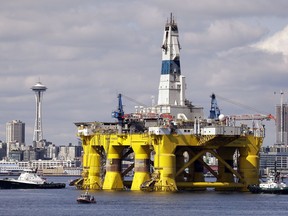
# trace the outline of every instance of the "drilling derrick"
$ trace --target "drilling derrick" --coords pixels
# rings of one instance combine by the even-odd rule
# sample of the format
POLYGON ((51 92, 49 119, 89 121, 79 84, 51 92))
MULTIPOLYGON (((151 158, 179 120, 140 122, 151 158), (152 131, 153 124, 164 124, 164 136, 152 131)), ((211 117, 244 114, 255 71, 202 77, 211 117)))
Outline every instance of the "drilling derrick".
POLYGON ((180 46, 179 41, 178 28, 177 24, 171 14, 170 21, 167 22, 165 26, 163 39, 163 43, 161 47, 162 49, 162 64, 160 82, 159 86, 158 105, 184 105, 184 97, 185 77, 181 76, 180 59, 180 46))
POLYGON ((78 128, 78 135, 82 140, 84 152, 83 159, 83 179, 77 186, 84 189, 122 190, 127 188, 136 191, 166 191, 189 190, 204 190, 209 187, 219 190, 228 190, 247 191, 247 186, 251 184, 259 184, 259 159, 258 154, 264 138, 264 127, 251 130, 248 125, 231 124, 220 112, 214 93, 211 98, 211 110, 208 118, 204 117, 203 108, 196 106, 185 98, 186 83, 180 67, 180 48, 178 26, 171 13, 170 19, 165 23, 163 41, 161 48, 162 54, 162 63, 159 86, 158 103, 150 107, 139 106, 134 113, 124 114, 121 94, 118 95, 118 109, 112 113, 112 117, 116 118, 118 122, 83 122, 75 123, 78 128), (215 182, 205 182, 205 176, 206 172, 215 177, 215 182), (212 158, 216 161, 217 169, 209 162, 208 158, 212 158), (132 176, 132 181, 127 180, 126 175, 132 176))

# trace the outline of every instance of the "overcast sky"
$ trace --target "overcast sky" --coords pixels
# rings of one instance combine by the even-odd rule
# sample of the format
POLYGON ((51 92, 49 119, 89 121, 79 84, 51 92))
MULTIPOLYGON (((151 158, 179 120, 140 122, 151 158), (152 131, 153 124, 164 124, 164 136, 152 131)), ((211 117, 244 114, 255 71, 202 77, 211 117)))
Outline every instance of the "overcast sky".
MULTIPOLYGON (((251 108, 247 109, 217 98, 222 113, 227 114, 275 113, 275 105, 280 103, 280 90, 284 91, 284 101, 287 102, 288 90, 287 84, 288 78, 288 23, 288 0, 243 0, 239 1, 223 0, 148 0, 144 1, 122 0, 41 0, 0 0, 0 140, 5 141, 5 123, 15 119, 26 123, 26 143, 31 145, 35 118, 35 98, 31 88, 39 80, 48 88, 44 95, 43 108, 43 137, 57 145, 77 144, 75 121, 115 121, 111 117, 111 112, 117 107, 117 94, 121 93, 143 104, 151 105, 151 95, 157 99, 161 65, 161 49, 163 32, 166 21, 172 11, 178 24, 180 37, 182 74, 186 76, 187 88, 186 97, 195 105, 204 107, 204 112, 208 117, 210 106, 210 96, 212 92, 220 96, 251 108)), ((274 121, 265 122, 267 130, 265 145, 272 145, 275 141, 275 130, 274 121)), ((125 112, 132 112, 136 104, 123 98, 125 112)))

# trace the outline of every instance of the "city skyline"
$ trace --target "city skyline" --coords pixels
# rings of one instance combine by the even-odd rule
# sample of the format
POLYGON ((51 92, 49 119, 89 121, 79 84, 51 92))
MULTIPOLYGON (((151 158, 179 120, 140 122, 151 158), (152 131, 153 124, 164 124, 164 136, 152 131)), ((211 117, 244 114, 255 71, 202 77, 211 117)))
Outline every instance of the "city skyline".
MULTIPOLYGON (((157 98, 161 68, 161 51, 163 28, 172 11, 179 28, 179 36, 182 74, 186 77, 186 98, 197 106, 203 106, 205 116, 209 116, 210 94, 215 93, 221 113, 229 115, 254 113, 275 114, 275 105, 281 100, 279 95, 273 93, 284 91, 284 102, 287 102, 287 84, 288 26, 287 1, 283 0, 240 1, 229 4, 223 0, 208 1, 192 0, 183 4, 173 1, 108 1, 76 1, 59 0, 56 7, 54 2, 32 0, 24 3, 16 1, 2 2, 0 12, 1 33, 0 38, 1 61, 0 86, 0 140, 5 141, 5 123, 17 118, 26 123, 26 144, 32 143, 34 128, 35 100, 30 89, 39 79, 49 87, 43 102, 43 118, 44 138, 58 145, 78 142, 74 122, 95 121, 115 121, 110 114, 117 106, 117 94, 121 93, 143 104, 151 105, 151 95, 157 98), (248 110, 220 99, 217 95, 255 109, 248 110)), ((273 145, 275 141, 275 121, 266 122, 266 136, 263 145, 273 145)), ((125 113, 133 112, 137 103, 123 99, 125 113)))

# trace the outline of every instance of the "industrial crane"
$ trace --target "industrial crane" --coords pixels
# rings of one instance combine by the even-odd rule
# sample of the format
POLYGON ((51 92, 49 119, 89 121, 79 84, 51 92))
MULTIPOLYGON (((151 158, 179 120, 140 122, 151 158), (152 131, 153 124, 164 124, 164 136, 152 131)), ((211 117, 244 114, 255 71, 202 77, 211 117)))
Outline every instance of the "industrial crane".
MULTIPOLYGON (((265 120, 269 120, 273 119, 274 121, 276 120, 274 116, 271 114, 249 114, 231 115, 227 115, 220 114, 220 110, 217 104, 217 102, 215 94, 213 93, 211 97, 211 106, 209 119, 218 119, 221 121, 226 120, 224 119, 235 120, 258 120, 262 121, 265 120)), ((227 99, 226 101, 228 101, 227 99)), ((247 107, 246 105, 245 107, 247 107)))
POLYGON ((123 130, 122 129, 124 118, 124 113, 122 101, 122 95, 120 94, 118 94, 118 106, 117 110, 112 112, 112 117, 118 119, 119 132, 123 130))
POLYGON ((211 105, 210 114, 209 118, 212 119, 218 119, 218 118, 220 114, 220 110, 217 104, 217 102, 215 94, 213 93, 211 96, 211 105))

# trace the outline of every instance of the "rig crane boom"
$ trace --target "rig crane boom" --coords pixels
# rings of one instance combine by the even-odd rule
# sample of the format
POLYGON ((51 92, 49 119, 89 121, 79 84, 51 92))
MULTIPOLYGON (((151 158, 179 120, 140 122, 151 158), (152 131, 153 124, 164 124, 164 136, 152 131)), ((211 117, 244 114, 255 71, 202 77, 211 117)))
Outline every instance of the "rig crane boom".
POLYGON ((260 120, 258 121, 268 120, 268 121, 272 119, 275 121, 276 120, 274 116, 271 114, 248 114, 230 115, 226 115, 220 114, 220 110, 217 104, 216 95, 213 93, 211 96, 211 106, 209 119, 217 119, 222 120, 226 119, 238 121, 236 120, 260 120))
POLYGON ((269 120, 274 119, 275 121, 275 117, 273 115, 269 114, 268 115, 262 114, 243 114, 239 115, 233 115, 225 116, 233 120, 259 120, 261 121, 265 120, 269 120))

